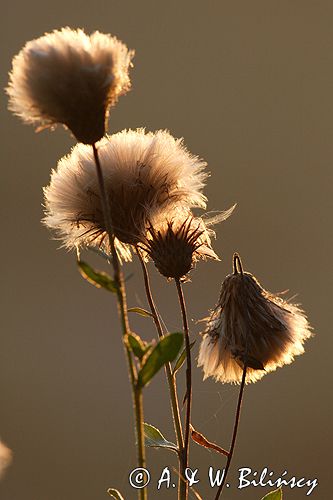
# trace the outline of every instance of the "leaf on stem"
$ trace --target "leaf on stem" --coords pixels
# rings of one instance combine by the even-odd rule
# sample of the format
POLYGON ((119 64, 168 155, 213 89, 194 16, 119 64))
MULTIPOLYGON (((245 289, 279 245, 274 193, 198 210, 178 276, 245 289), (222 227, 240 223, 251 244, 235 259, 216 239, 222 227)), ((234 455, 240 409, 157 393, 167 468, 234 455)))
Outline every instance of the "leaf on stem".
POLYGON ((136 334, 132 332, 133 333, 129 333, 127 337, 129 346, 136 357, 141 361, 143 357, 151 346, 145 342, 136 334))
MULTIPOLYGON (((176 373, 182 366, 183 365, 186 358, 186 348, 184 348, 182 352, 178 358, 173 369, 172 374, 175 375, 176 373)), ((196 341, 195 339, 191 344, 190 342, 190 351, 194 345, 196 341)))
POLYGON ((161 448, 165 448, 169 449, 178 453, 177 446, 173 443, 165 439, 165 438, 162 434, 157 428, 150 424, 144 423, 144 430, 145 442, 146 446, 150 447, 161 448))
POLYGON ((117 287, 113 279, 107 273, 94 270, 90 265, 83 261, 78 261, 79 271, 83 278, 93 285, 98 288, 103 288, 113 293, 117 293, 117 287))
POLYGON ((165 363, 173 361, 179 352, 183 342, 183 334, 178 332, 176 333, 172 333, 162 338, 147 354, 147 356, 144 360, 143 365, 138 375, 137 384, 139 389, 148 384, 153 377, 165 363))
POLYGON ((110 487, 107 491, 108 494, 113 498, 117 500, 124 500, 124 498, 118 490, 111 488, 110 487))
POLYGON ((229 452, 225 450, 216 444, 207 440, 203 435, 195 430, 192 425, 190 427, 192 440, 198 444, 206 448, 212 449, 226 456, 229 456, 229 452))
POLYGON ((282 487, 279 488, 269 493, 262 498, 262 500, 282 500, 283 498, 282 487))
POLYGON ((112 261, 112 257, 101 249, 101 248, 91 246, 87 246, 86 249, 93 252, 98 255, 104 259, 110 264, 112 261))
POLYGON ((147 317, 153 317, 153 315, 148 311, 142 308, 138 307, 128 308, 128 312, 131 312, 139 314, 140 316, 147 317))

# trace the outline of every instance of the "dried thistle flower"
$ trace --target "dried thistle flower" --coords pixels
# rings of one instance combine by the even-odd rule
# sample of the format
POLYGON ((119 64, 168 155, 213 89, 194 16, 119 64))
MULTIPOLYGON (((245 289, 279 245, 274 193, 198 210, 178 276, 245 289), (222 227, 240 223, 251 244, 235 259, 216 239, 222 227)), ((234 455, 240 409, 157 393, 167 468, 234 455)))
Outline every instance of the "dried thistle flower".
POLYGON ((257 280, 252 274, 242 271, 239 256, 234 254, 234 273, 226 277, 222 285, 219 300, 207 321, 207 325, 200 348, 198 366, 203 366, 204 378, 211 376, 219 381, 240 383, 245 363, 247 367, 246 383, 257 381, 267 373, 292 362, 295 356, 304 353, 303 342, 312 335, 311 328, 303 311, 297 306, 263 289, 257 280))
POLYGON ((182 278, 189 273, 197 260, 210 258, 220 260, 211 247, 209 231, 201 218, 195 218, 190 214, 186 213, 170 221, 166 221, 162 226, 156 229, 152 226, 149 228, 146 240, 143 243, 143 248, 154 262, 159 272, 167 278, 173 278, 178 279, 182 278))
POLYGON ((24 122, 31 124, 40 124, 42 129, 60 123, 69 128, 79 142, 92 144, 103 137, 110 107, 116 103, 120 95, 126 93, 130 87, 128 71, 134 52, 128 50, 126 46, 116 38, 96 31, 88 37, 82 29, 74 30, 67 27, 60 30, 56 30, 37 39, 27 42, 23 49, 14 58, 7 92, 9 96, 9 109, 22 118, 24 122))
POLYGON ((11 465, 13 457, 13 454, 11 450, 1 441, 0 442, 0 479, 2 478, 5 473, 7 468, 11 465))
MULTIPOLYGON (((121 132, 101 140, 98 144, 99 157, 102 165, 106 188, 109 198, 112 223, 120 255, 126 259, 130 258, 130 253, 127 245, 135 245, 145 239, 148 227, 158 227, 166 220, 171 220, 180 207, 205 207, 206 199, 202 191, 207 174, 203 171, 207 163, 189 153, 183 145, 182 140, 176 140, 166 130, 148 134, 142 129, 121 132)), ((78 143, 70 154, 59 161, 57 169, 52 172, 50 185, 44 189, 46 214, 44 222, 47 226, 55 231, 66 247, 71 248, 81 246, 102 246, 107 251, 107 241, 99 189, 92 148, 78 143)))

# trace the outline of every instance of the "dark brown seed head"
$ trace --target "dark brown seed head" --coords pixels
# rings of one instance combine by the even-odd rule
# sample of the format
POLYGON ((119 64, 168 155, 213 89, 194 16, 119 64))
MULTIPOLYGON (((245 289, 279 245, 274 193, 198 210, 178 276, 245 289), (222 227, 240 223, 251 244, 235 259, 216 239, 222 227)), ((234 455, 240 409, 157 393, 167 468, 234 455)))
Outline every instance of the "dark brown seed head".
POLYGON ((150 227, 149 232, 149 237, 143 244, 145 249, 159 271, 164 277, 178 279, 183 278, 188 274, 193 267, 197 259, 207 257, 218 258, 210 246, 209 236, 202 220, 187 215, 183 220, 172 221, 167 223, 164 227, 157 229, 150 227))

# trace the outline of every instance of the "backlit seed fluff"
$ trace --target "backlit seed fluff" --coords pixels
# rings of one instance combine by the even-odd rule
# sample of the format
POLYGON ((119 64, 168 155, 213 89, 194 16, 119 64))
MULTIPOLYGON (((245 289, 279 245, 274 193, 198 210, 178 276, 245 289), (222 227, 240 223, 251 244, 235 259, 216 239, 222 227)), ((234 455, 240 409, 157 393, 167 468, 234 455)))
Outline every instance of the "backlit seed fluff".
POLYGON ((297 306, 263 289, 256 279, 252 274, 241 271, 236 266, 233 274, 227 276, 222 285, 219 300, 207 321, 207 327, 204 333, 200 348, 198 363, 203 369, 205 378, 212 376, 219 382, 241 383, 244 362, 247 364, 247 370, 246 383, 255 382, 261 378, 267 373, 292 362, 295 356, 304 353, 303 342, 312 335, 311 328, 303 311, 297 306))
POLYGON ((92 144, 103 137, 110 107, 116 103, 120 95, 125 93, 131 88, 128 72, 134 52, 128 50, 126 46, 115 37, 96 31, 88 37, 82 29, 74 30, 67 27, 60 30, 56 30, 37 39, 27 42, 23 49, 14 57, 7 92, 9 96, 9 109, 29 124, 40 125, 40 128, 49 127, 59 123, 65 125, 73 134, 80 143, 92 144))
POLYGON ((11 465, 13 457, 13 454, 11 450, 1 441, 0 442, 0 480, 4 475, 5 473, 7 468, 11 465))
MULTIPOLYGON (((166 220, 171 220, 179 208, 205 207, 206 199, 202 192, 207 175, 204 171, 206 163, 188 152, 180 139, 174 139, 166 130, 148 134, 142 129, 121 132, 102 139, 98 144, 98 151, 109 200, 112 222, 120 253, 127 260, 130 255, 128 245, 135 245, 145 238, 149 226, 158 227, 166 220)), ((46 215, 44 221, 49 228, 54 230, 68 248, 80 246, 104 246, 107 250, 107 242, 93 151, 90 146, 79 144, 73 148, 72 153, 59 161, 57 169, 52 172, 50 185, 44 189, 46 215)))
POLYGON ((201 218, 194 218, 191 214, 185 213, 178 216, 171 221, 167 221, 159 228, 150 227, 148 231, 147 238, 143 243, 143 247, 154 263, 160 273, 167 278, 173 278, 178 279, 182 278, 189 273, 197 260, 210 258, 219 260, 211 246, 209 231, 201 218))

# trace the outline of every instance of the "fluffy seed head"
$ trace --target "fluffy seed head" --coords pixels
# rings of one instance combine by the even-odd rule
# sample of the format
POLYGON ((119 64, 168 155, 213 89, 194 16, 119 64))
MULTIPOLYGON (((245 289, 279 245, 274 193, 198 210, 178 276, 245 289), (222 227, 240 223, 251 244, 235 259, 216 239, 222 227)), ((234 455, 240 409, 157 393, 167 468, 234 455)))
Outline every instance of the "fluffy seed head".
POLYGON ((9 109, 22 118, 24 122, 31 124, 40 124, 42 129, 60 123, 69 128, 79 142, 91 144, 101 139, 104 133, 110 107, 116 103, 120 95, 128 91, 130 87, 128 71, 134 52, 128 50, 126 46, 116 38, 96 31, 88 37, 82 29, 74 30, 67 28, 56 30, 37 39, 27 42, 23 49, 14 57, 7 92, 9 96, 9 109))
MULTIPOLYGON (((180 208, 188 210, 192 207, 205 207, 206 199, 202 191, 207 174, 203 171, 206 163, 189 153, 183 145, 182 140, 176 140, 166 131, 158 131, 154 133, 147 133, 142 129, 135 131, 124 131, 102 139, 97 145, 110 205, 112 223, 115 235, 124 252, 124 245, 134 245, 145 239, 149 227, 160 227, 165 220, 172 220, 175 214, 180 208)), ((105 226, 92 148, 79 143, 73 149, 70 155, 59 161, 57 169, 52 172, 50 185, 44 189, 46 214, 44 221, 49 228, 53 229, 68 248, 80 246, 107 246, 105 226)), ((122 257, 129 258, 128 251, 122 257)))
POLYGON ((217 381, 240 383, 245 362, 247 366, 247 372, 246 383, 254 382, 262 378, 264 374, 293 361, 295 356, 304 353, 303 342, 312 335, 310 326, 303 311, 296 305, 288 302, 262 288, 260 284, 252 274, 241 271, 236 267, 234 273, 226 277, 222 285, 219 300, 207 321, 207 325, 200 348, 198 365, 203 367, 204 379, 212 375, 217 381))
POLYGON ((151 226, 148 231, 147 238, 143 243, 143 246, 161 274, 167 278, 172 278, 179 279, 185 276, 192 268, 197 260, 209 258, 220 260, 211 247, 209 232, 201 218, 195 218, 190 214, 186 213, 181 215, 171 221, 166 221, 160 228, 156 229, 151 226))
POLYGON ((2 478, 5 473, 8 466, 12 464, 13 455, 12 451, 1 441, 0 442, 0 479, 2 478))

